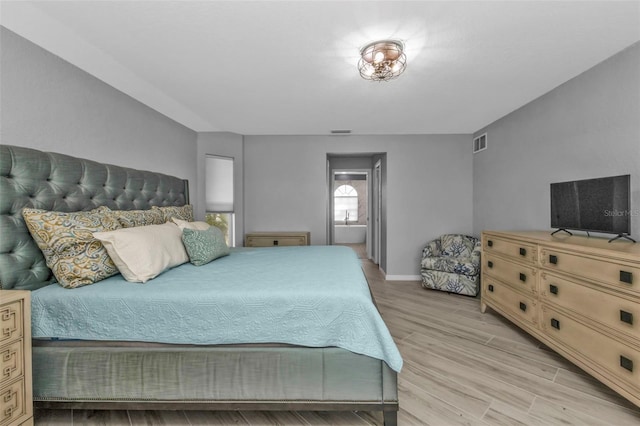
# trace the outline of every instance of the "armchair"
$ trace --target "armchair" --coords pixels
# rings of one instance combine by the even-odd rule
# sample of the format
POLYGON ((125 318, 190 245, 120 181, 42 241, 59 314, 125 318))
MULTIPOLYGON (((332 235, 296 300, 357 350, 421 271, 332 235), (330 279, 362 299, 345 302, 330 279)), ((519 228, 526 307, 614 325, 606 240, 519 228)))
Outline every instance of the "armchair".
POLYGON ((477 296, 479 289, 479 279, 481 243, 479 239, 471 236, 452 234, 446 234, 435 240, 429 242, 424 248, 422 254, 421 267, 422 287, 429 289, 433 289, 472 296, 477 296))

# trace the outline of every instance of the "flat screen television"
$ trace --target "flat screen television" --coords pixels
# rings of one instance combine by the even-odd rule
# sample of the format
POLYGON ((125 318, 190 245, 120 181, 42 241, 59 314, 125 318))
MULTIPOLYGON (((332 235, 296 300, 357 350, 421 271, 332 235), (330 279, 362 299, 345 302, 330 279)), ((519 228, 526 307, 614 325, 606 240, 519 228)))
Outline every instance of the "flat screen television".
POLYGON ((615 234, 621 237, 630 234, 630 175, 615 176, 556 183, 551 183, 550 187, 551 199, 551 227, 561 230, 576 230, 615 234))

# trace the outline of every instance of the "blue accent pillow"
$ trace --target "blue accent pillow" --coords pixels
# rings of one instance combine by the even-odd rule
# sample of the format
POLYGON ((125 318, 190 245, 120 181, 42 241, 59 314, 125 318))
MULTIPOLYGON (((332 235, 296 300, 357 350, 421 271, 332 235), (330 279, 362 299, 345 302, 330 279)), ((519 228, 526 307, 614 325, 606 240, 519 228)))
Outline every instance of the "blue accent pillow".
POLYGON ((200 266, 208 263, 220 257, 229 255, 230 250, 226 243, 221 230, 212 226, 205 230, 197 230, 185 228, 182 235, 182 240, 185 247, 191 263, 196 266, 200 266))

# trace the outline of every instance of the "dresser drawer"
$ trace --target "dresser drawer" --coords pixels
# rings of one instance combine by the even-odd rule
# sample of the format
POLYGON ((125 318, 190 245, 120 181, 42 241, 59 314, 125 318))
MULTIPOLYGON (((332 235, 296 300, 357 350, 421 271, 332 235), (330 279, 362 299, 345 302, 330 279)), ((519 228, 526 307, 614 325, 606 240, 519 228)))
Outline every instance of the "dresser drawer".
POLYGON ((18 300, 10 303, 4 304, 0 307, 0 345, 20 338, 23 336, 23 328, 22 320, 23 316, 22 309, 22 301, 18 300))
POLYGON ((24 380, 20 380, 0 389, 0 401, 2 405, 2 409, 0 411, 0 426, 4 426, 19 418, 28 414, 27 406, 25 403, 25 396, 24 391, 25 387, 24 380))
POLYGON ((634 266, 612 260, 604 260, 592 257, 588 257, 543 247, 540 250, 540 262, 543 267, 552 270, 590 279, 604 283, 640 294, 640 266, 634 266))
POLYGON ((640 342, 640 300, 629 300, 564 278, 551 273, 542 272, 540 278, 540 291, 541 301, 554 304, 573 311, 592 320, 602 324, 604 329, 614 329, 640 342))
POLYGON ((490 305, 507 312, 532 326, 536 326, 538 317, 537 308, 537 302, 532 298, 521 294, 513 290, 510 286, 485 275, 482 281, 483 286, 482 291, 482 298, 488 300, 490 305))
POLYGON ((581 358, 585 358, 597 365, 596 369, 603 369, 614 377, 614 381, 620 380, 633 387, 636 391, 640 391, 640 351, 615 339, 607 336, 579 322, 567 315, 561 313, 546 305, 542 305, 541 326, 542 331, 560 345, 569 348, 581 358))
POLYGON ((281 232, 268 233, 256 233, 246 234, 245 239, 245 247, 262 247, 285 246, 302 246, 310 244, 310 232, 281 232))
POLYGON ((535 268, 526 266, 497 257, 486 254, 483 258, 483 272, 506 283, 519 290, 532 295, 536 293, 536 276, 537 272, 535 268))
POLYGON ((4 386, 8 383, 21 376, 24 374, 23 355, 23 341, 20 340, 4 346, 0 349, 0 387, 4 386))
POLYGON ((487 235, 483 242, 483 249, 485 253, 496 253, 516 259, 526 263, 535 263, 537 254, 537 250, 535 245, 503 239, 498 237, 487 235))

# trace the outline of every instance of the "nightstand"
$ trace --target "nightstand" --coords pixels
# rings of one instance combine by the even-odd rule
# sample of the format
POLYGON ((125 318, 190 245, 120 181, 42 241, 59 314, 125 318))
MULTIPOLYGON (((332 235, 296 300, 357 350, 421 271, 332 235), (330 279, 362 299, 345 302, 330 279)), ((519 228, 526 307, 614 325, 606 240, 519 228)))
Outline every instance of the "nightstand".
POLYGON ((245 247, 261 247, 284 246, 299 246, 310 245, 310 232, 258 232, 256 233, 247 233, 245 236, 245 247))
POLYGON ((31 362, 31 350, 30 291, 12 290, 0 290, 0 401, 2 405, 0 412, 0 426, 22 426, 33 425, 32 381, 31 362))

